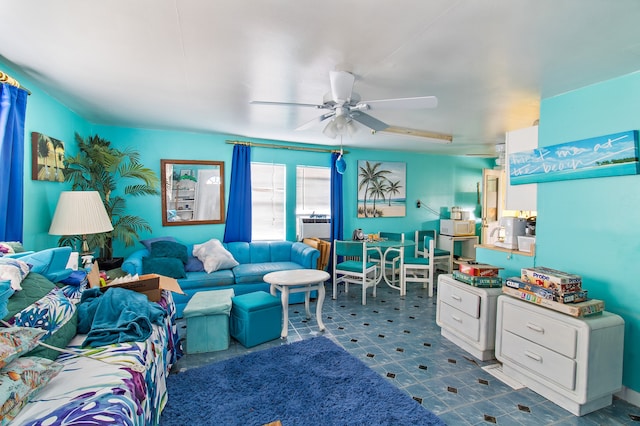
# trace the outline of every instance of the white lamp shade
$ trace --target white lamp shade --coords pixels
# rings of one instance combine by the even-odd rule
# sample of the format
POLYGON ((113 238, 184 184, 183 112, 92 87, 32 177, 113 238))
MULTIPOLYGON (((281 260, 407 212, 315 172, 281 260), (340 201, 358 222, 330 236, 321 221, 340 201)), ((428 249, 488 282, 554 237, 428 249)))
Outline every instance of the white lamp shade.
POLYGON ((60 196, 49 231, 50 235, 81 235, 101 233, 112 231, 113 227, 104 206, 99 194, 97 191, 63 191, 60 196))

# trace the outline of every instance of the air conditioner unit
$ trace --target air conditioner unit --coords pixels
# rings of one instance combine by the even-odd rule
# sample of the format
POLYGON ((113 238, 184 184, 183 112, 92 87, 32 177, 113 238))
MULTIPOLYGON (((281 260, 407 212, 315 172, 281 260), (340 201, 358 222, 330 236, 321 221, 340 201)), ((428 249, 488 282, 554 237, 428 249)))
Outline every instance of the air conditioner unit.
POLYGON ((331 219, 327 218, 316 218, 304 217, 300 219, 299 227, 300 231, 299 241, 305 238, 309 238, 316 237, 322 239, 330 239, 331 219))

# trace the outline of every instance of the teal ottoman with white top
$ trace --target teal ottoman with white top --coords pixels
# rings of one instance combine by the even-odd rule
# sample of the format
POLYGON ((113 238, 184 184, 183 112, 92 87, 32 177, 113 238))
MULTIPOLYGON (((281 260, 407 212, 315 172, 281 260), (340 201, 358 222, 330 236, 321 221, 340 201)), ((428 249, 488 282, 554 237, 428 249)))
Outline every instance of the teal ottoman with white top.
POLYGON ((282 304, 279 298, 263 291, 258 291, 237 296, 232 298, 232 305, 230 323, 230 334, 244 346, 248 348, 279 338, 281 333, 282 319, 282 304))
POLYGON ((189 301, 183 312, 187 327, 186 348, 187 354, 210 352, 228 349, 230 340, 229 329, 229 317, 232 305, 233 289, 218 290, 197 292, 189 301))

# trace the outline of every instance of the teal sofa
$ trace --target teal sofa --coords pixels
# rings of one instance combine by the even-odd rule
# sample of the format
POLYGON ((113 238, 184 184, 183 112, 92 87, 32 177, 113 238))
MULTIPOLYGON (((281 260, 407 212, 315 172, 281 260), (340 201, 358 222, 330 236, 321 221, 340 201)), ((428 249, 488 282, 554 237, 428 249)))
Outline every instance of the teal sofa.
MULTIPOLYGON (((199 291, 203 291, 232 288, 236 296, 261 290, 269 292, 271 286, 263 281, 263 277, 269 272, 298 269, 315 269, 320 254, 318 250, 300 242, 280 241, 259 241, 255 242, 238 242, 224 243, 223 245, 232 255, 239 264, 231 269, 223 269, 208 273, 204 271, 196 271, 186 272, 186 277, 177 280, 185 294, 173 294, 178 317, 182 317, 182 313, 191 297, 199 291)), ((143 259, 151 254, 148 249, 141 249, 134 252, 125 259, 121 267, 125 273, 134 274, 143 274, 143 259)), ((296 293, 289 296, 291 304, 304 302, 304 293, 296 293)), ((194 245, 187 245, 188 253, 192 253, 194 245)))

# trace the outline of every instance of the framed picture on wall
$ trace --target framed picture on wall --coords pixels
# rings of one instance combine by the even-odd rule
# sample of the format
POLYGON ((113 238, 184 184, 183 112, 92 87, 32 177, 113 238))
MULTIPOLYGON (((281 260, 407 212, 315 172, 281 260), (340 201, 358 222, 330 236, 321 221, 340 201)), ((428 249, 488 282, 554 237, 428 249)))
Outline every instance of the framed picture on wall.
POLYGON ((406 162, 381 162, 358 160, 358 189, 357 194, 358 218, 377 217, 406 217, 406 162))
POLYGON ((60 182, 64 182, 64 159, 65 151, 63 142, 59 140, 37 132, 32 132, 32 180, 60 182))

